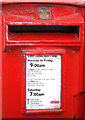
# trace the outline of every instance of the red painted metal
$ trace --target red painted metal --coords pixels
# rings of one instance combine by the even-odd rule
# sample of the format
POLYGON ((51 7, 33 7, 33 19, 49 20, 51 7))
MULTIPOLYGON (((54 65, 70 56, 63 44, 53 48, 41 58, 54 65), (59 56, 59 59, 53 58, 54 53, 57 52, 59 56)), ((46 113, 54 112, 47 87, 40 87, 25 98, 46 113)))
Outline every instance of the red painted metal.
MULTIPOLYGON (((56 3, 56 1, 39 1, 37 2, 42 3, 47 2, 51 4, 37 4, 39 3, 33 4, 8 4, 2 6, 3 21, 2 22, 3 27, 2 30, 2 38, 4 39, 0 39, 0 41, 2 44, 2 50, 0 50, 2 57, 2 62, 1 60, 2 66, 2 118, 74 118, 74 115, 76 115, 76 118, 83 118, 83 99, 82 95, 84 86, 83 85, 83 56, 84 52, 83 45, 83 26, 84 20, 83 15, 84 9, 79 7, 64 5, 63 4, 71 4, 82 5, 84 1, 71 1, 57 1, 58 4, 59 3, 63 3, 61 4, 63 5, 55 4, 52 3, 56 3), (26 79, 26 55, 39 55, 41 54, 55 54, 62 55, 62 73, 61 100, 61 104, 62 104, 60 109, 55 109, 49 110, 51 109, 43 110, 26 110, 26 88, 25 90, 26 84, 25 85, 26 79), (78 33, 55 33, 53 32, 49 34, 49 33, 25 33, 9 33, 8 26, 11 25, 32 25, 37 26, 43 25, 48 26, 46 25, 53 26, 74 26, 79 27, 78 33), (37 11, 38 6, 50 6, 51 8, 52 16, 51 20, 39 20, 38 17, 38 9, 37 11), (30 16, 28 19, 28 15, 30 16), (36 41, 35 39, 37 39, 37 43, 36 41)), ((4 2, 2 3, 6 3, 8 2, 4 2)))
MULTIPOLYGON (((2 42, 0 41, 0 120, 2 117, 2 42)), ((0 40, 3 40, 2 39, 2 7, 0 7, 0 40)))
POLYGON ((72 1, 68 0, 48 0, 50 1, 46 0, 34 0, 36 1, 32 0, 28 0, 30 1, 24 0, 17 0, 19 1, 15 0, 8 0, 10 1, 6 0, 2 0, 1 3, 3 4, 14 3, 18 3, 16 2, 21 3, 29 3, 27 2, 32 3, 53 3, 64 4, 71 5, 84 6, 84 0, 70 0, 72 1))
POLYGON ((5 35, 5 46, 26 46, 31 44, 34 45, 45 45, 42 43, 48 43, 49 46, 49 43, 52 43, 52 44, 50 45, 55 45, 53 43, 57 43, 56 45, 59 47, 62 42, 62 46, 81 46, 82 39, 82 35, 83 15, 83 8, 73 7, 74 6, 60 5, 55 5, 51 4, 47 5, 43 4, 29 4, 29 7, 28 4, 23 4, 21 5, 17 4, 14 4, 5 6, 4 4, 3 9, 3 16, 4 24, 5 29, 4 29, 6 34, 5 35), (39 25, 43 25, 48 26, 46 25, 55 26, 78 26, 79 28, 79 33, 78 33, 81 37, 78 38, 77 34, 73 33, 68 33, 68 36, 66 33, 62 33, 62 35, 61 37, 61 33, 55 33, 57 32, 51 33, 41 33, 41 32, 36 33, 30 32, 32 33, 22 33, 22 35, 21 37, 21 33, 10 33, 10 37, 9 35, 8 28, 9 25, 35 25, 33 26, 39 25), (52 17, 51 15, 52 19, 50 20, 39 20, 38 17, 38 6, 46 6, 51 7, 51 11, 52 17), (60 11, 59 13, 57 10, 57 8, 60 11), (15 12, 16 10, 16 14, 15 12), (64 40, 63 38, 64 36, 64 40))
MULTIPOLYGON (((83 92, 83 96, 84 102, 85 100, 85 7, 84 10, 84 70, 83 68, 84 78, 83 86, 84 88, 83 92)), ((84 120, 85 120, 85 102, 84 103, 84 120)))

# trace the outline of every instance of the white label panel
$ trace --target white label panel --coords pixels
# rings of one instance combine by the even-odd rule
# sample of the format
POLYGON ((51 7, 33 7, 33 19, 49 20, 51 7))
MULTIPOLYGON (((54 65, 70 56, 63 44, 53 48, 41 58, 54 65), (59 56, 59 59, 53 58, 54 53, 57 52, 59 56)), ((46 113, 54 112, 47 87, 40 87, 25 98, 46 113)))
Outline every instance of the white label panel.
POLYGON ((26 109, 49 109, 60 108, 61 106, 61 55, 26 55, 26 109))

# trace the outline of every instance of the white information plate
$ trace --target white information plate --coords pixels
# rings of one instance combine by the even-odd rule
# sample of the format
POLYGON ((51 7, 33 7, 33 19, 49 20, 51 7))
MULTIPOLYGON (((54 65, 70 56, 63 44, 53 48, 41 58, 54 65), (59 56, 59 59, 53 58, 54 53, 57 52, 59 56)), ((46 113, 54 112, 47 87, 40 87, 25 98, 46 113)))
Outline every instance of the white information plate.
POLYGON ((26 55, 26 109, 49 109, 60 108, 61 106, 61 55, 26 55))

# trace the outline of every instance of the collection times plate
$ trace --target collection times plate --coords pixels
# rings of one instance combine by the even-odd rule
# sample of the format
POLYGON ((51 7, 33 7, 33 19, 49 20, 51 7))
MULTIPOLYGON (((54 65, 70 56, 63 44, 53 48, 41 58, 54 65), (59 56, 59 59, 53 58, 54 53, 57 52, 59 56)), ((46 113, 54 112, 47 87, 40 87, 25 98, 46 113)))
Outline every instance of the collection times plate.
POLYGON ((49 109, 60 108, 61 106, 61 55, 26 55, 26 109, 49 109))

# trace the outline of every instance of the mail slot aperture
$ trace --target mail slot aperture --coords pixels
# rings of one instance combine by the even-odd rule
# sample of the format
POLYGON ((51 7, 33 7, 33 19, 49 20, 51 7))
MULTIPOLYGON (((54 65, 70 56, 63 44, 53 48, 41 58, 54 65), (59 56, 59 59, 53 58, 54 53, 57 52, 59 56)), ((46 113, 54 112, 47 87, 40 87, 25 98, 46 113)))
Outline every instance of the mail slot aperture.
POLYGON ((9 25, 8 28, 7 37, 9 42, 12 43, 18 44, 19 43, 24 43, 21 45, 24 45, 26 43, 36 43, 34 44, 39 43, 63 43, 61 44, 65 43, 65 44, 69 42, 70 43, 74 42, 78 42, 80 41, 79 34, 80 30, 79 32, 80 29, 79 28, 81 27, 77 26, 42 26, 44 25, 40 26, 39 25, 37 26, 26 26, 28 25, 24 26, 26 25, 19 26, 21 25, 12 26, 14 25, 9 25))
POLYGON ((43 26, 37 25, 39 26, 34 26, 30 25, 32 26, 22 25, 23 26, 18 25, 14 26, 13 25, 9 25, 9 33, 13 32, 17 33, 30 32, 60 32, 73 33, 77 33, 78 32, 78 28, 80 27, 76 26, 45 26, 41 25, 43 26))

